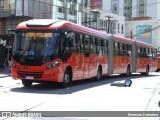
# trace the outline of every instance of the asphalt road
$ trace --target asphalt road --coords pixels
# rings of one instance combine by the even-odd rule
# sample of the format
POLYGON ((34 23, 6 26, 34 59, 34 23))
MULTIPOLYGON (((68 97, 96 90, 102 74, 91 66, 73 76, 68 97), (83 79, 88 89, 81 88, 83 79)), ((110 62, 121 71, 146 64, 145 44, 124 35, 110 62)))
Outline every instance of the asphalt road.
MULTIPOLYGON (((39 84, 35 83, 30 87, 26 88, 22 85, 20 80, 12 80, 12 78, 7 76, 0 78, 0 111, 19 111, 21 112, 28 111, 84 111, 160 111, 158 104, 160 97, 160 73, 151 73, 147 76, 143 76, 139 74, 135 74, 130 77, 126 77, 118 75, 111 76, 104 78, 100 81, 96 82, 92 80, 86 80, 73 82, 73 86, 65 89, 56 84, 49 83, 43 84, 39 84), (131 79, 133 83, 132 83, 131 87, 123 87, 111 86, 111 83, 116 82, 123 82, 127 79, 131 79)), ((70 120, 74 119, 79 120, 86 120, 105 119, 103 120, 109 119, 113 119, 113 117, 109 118, 104 113, 102 118, 97 114, 93 114, 89 112, 87 113, 91 114, 86 117, 86 113, 82 116, 77 117, 75 116, 55 117, 54 120, 70 120)), ((6 120, 14 119, 18 119, 13 117, 1 117, 0 119, 8 119, 6 120)), ((140 117, 132 117, 131 119, 147 119, 140 117)), ((25 118, 26 119, 38 119, 43 120, 44 118, 25 118)), ((46 120, 54 119, 52 118, 45 118, 46 120)), ((153 119, 158 120, 158 117, 154 117, 153 119)), ((128 119, 128 116, 122 119, 128 119)), ((62 116, 63 116, 63 112, 61 112, 62 116)), ((117 112, 113 112, 114 115, 117 112)))

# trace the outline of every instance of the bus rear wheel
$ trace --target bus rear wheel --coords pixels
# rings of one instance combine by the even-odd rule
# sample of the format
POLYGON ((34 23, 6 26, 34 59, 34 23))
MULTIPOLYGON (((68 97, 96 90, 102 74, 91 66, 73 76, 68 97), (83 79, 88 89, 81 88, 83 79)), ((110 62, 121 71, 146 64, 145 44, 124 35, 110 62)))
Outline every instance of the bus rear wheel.
POLYGON ((63 88, 67 88, 67 87, 71 86, 72 82, 72 80, 71 73, 69 69, 67 69, 64 74, 62 85, 63 88))
POLYGON ((22 83, 24 87, 28 87, 32 85, 32 81, 28 80, 22 80, 22 83))

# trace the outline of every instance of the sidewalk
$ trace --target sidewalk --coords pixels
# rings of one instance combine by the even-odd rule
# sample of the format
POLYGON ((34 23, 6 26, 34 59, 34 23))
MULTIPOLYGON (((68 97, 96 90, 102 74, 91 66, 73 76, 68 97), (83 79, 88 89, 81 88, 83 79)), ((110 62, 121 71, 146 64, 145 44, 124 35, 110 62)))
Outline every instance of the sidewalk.
POLYGON ((0 69, 0 78, 5 77, 11 76, 11 72, 10 68, 5 69, 1 68, 0 69))

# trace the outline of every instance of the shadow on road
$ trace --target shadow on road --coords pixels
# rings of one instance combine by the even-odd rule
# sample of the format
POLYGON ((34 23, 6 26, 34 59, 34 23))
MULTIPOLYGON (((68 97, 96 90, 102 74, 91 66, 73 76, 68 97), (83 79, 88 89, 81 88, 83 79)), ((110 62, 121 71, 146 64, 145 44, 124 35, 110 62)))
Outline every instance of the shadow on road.
MULTIPOLYGON (((143 78, 148 77, 146 78, 158 76, 160 75, 149 75, 147 76, 138 74, 134 74, 129 77, 127 77, 120 75, 113 76, 109 76, 102 78, 103 79, 99 81, 95 81, 91 79, 82 80, 78 81, 74 81, 71 87, 67 88, 61 88, 59 84, 55 83, 50 83, 50 82, 38 84, 39 83, 36 83, 29 87, 21 87, 11 88, 10 90, 13 92, 27 93, 50 94, 72 94, 72 93, 87 89, 89 89, 91 88, 100 86, 110 84, 117 81, 123 81, 127 79, 131 79, 131 80, 135 79, 140 80, 136 78, 143 78)), ((151 80, 154 78, 149 79, 151 80)), ((134 82, 133 83, 134 85, 134 82)))

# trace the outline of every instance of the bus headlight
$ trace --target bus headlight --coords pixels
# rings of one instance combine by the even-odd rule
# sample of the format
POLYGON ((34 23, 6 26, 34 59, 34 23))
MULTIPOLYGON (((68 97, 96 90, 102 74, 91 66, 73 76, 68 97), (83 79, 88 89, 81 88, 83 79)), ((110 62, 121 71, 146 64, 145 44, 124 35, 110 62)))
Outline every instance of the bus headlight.
POLYGON ((52 63, 51 63, 47 65, 46 64, 46 69, 49 69, 55 67, 59 65, 59 62, 57 61, 52 63))
POLYGON ((14 67, 16 67, 16 63, 12 60, 11 61, 11 65, 14 67))

